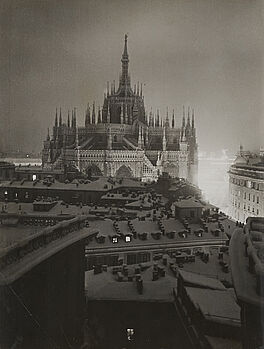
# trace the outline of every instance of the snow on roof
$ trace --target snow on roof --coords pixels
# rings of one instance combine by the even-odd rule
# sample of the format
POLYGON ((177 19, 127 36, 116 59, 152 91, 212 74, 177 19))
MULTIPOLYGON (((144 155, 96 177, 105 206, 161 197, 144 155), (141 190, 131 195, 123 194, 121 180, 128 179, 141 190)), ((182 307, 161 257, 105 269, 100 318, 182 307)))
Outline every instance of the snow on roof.
POLYGON ((239 307, 231 293, 226 290, 226 291, 196 288, 192 287, 186 287, 186 291, 188 296, 190 300, 194 305, 203 315, 203 316, 209 320, 233 325, 236 326, 240 326, 240 307, 239 307))
POLYGON ((202 208, 205 206, 199 202, 201 201, 199 201, 193 198, 188 198, 190 199, 185 199, 178 201, 174 202, 174 206, 180 208, 202 208))
POLYGON ((182 278, 184 282, 190 285, 193 285, 198 287, 203 288, 218 290, 226 290, 222 283, 219 280, 194 273, 185 271, 183 270, 179 270, 179 274, 182 278))

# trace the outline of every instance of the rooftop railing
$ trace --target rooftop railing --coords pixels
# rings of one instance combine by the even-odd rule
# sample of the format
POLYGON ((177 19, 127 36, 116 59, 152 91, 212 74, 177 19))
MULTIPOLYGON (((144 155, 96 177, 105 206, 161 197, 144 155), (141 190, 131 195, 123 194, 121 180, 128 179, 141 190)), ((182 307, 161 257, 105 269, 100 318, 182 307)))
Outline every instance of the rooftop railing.
POLYGON ((83 228, 86 223, 86 217, 82 216, 71 219, 67 221, 63 221, 51 227, 48 227, 37 233, 33 236, 30 236, 25 239, 14 244, 1 250, 0 255, 0 271, 12 264, 20 261, 27 255, 41 248, 46 247, 51 243, 57 240, 60 240, 64 238, 68 235, 83 228))

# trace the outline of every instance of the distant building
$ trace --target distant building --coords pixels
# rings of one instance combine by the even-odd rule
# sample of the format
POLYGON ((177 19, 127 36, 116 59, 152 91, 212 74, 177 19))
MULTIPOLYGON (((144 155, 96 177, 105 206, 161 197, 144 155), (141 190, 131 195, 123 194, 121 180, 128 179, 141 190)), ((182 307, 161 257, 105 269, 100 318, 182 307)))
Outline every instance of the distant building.
POLYGON ((15 175, 15 165, 13 163, 2 161, 0 161, 0 181, 5 181, 13 179, 15 175))
POLYGON ((243 222, 250 216, 256 217, 260 216, 264 216, 264 159, 262 150, 259 155, 244 151, 242 147, 241 147, 234 162, 229 169, 229 196, 230 216, 238 221, 243 222))
POLYGON ((173 204, 175 211, 175 217, 182 219, 186 218, 190 220, 192 222, 199 222, 199 221, 202 217, 202 212, 204 208, 205 205, 201 204, 201 202, 196 199, 192 198, 188 198, 190 199, 185 199, 178 201, 177 201, 173 204))
POLYGON ((91 203, 99 203, 103 195, 109 192, 114 193, 120 193, 127 190, 136 191, 145 190, 145 184, 137 180, 127 178, 114 180, 111 178, 106 178, 102 177, 94 181, 86 180, 75 180, 71 182, 62 183, 53 179, 54 178, 48 176, 45 180, 27 180, 23 179, 19 181, 8 181, 0 184, 0 200, 8 202, 8 201, 31 202, 40 197, 49 197, 62 200, 66 203, 80 203, 84 204, 91 203))
POLYGON ((94 102, 91 108, 88 103, 83 127, 77 126, 77 113, 75 107, 71 114, 68 112, 67 120, 63 121, 62 111, 56 112, 53 136, 48 135, 44 143, 42 154, 42 167, 54 169, 65 168, 71 165, 75 166, 78 170, 91 176, 134 177, 139 178, 143 181, 155 181, 161 173, 167 173, 172 177, 179 177, 184 178, 195 184, 197 183, 197 168, 198 162, 196 136, 196 131, 194 123, 194 110, 188 109, 186 113, 183 107, 182 124, 177 126, 174 110, 170 116, 168 109, 165 116, 160 115, 159 110, 155 113, 151 110, 148 114, 145 109, 142 84, 136 83, 133 89, 130 82, 129 67, 129 59, 127 45, 127 35, 125 41, 122 59, 122 70, 117 91, 113 82, 110 89, 107 82, 107 90, 102 107, 96 107, 94 102))

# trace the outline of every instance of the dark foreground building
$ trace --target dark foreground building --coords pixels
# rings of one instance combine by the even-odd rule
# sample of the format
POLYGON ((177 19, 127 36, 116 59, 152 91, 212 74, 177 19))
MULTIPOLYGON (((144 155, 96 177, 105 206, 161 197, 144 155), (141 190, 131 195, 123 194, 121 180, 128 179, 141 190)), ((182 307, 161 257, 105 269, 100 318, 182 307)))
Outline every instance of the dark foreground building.
POLYGON ((22 241, 19 237, 16 242, 8 241, 5 247, 1 248, 0 266, 0 347, 4 349, 11 348, 22 348, 26 349, 41 348, 68 348, 74 346, 80 347, 83 341, 83 329, 85 302, 84 293, 84 273, 85 269, 84 250, 84 243, 87 236, 82 230, 85 218, 75 218, 44 229, 39 227, 39 232, 35 233, 33 227, 22 228, 14 217, 1 218, 0 232, 3 240, 6 233, 9 240, 11 235, 27 234, 22 241))
POLYGON ((264 342, 264 325, 263 321, 264 311, 264 248, 263 240, 264 236, 264 218, 251 217, 247 219, 247 223, 243 229, 237 229, 232 236, 230 247, 232 272, 236 294, 241 310, 241 315, 243 339, 243 349, 263 348, 264 342))

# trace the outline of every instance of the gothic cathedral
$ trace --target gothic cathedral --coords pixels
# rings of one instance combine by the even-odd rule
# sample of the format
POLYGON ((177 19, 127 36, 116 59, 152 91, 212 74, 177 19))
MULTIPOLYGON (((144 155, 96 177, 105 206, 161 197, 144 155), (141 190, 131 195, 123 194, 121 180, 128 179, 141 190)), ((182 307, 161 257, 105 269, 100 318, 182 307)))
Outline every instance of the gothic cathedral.
POLYGON ((42 164, 44 168, 66 168, 70 166, 76 167, 79 171, 96 176, 130 177, 139 178, 143 181, 155 181, 161 173, 167 172, 171 177, 178 177, 186 179, 192 183, 197 185, 197 177, 198 159, 197 154, 196 131, 194 123, 194 111, 188 108, 185 116, 185 107, 183 111, 181 126, 177 126, 174 111, 169 117, 168 108, 165 117, 160 116, 159 110, 154 114, 151 109, 149 115, 145 110, 142 86, 137 83, 132 89, 129 72, 129 58, 127 46, 127 36, 125 36, 124 50, 122 56, 122 70, 119 81, 119 85, 116 90, 115 83, 107 84, 107 92, 104 97, 103 108, 88 105, 85 115, 84 126, 77 126, 76 109, 72 110, 71 117, 68 111, 68 119, 63 123, 61 109, 58 116, 57 109, 54 122, 52 139, 49 134, 44 142, 42 154, 42 164))

